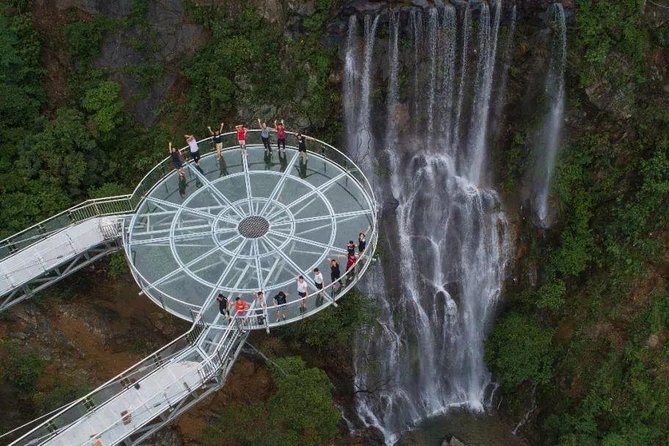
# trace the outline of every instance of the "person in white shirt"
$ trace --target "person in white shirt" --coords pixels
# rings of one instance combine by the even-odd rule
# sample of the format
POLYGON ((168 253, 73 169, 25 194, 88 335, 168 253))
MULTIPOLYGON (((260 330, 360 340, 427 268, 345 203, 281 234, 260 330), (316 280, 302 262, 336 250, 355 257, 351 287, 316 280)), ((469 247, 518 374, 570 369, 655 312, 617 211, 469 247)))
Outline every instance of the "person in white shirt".
POLYGON ((265 325, 265 319, 264 314, 266 305, 263 291, 258 291, 254 296, 255 300, 255 304, 256 324, 259 325, 265 325))
POLYGON ((306 310, 306 298, 308 289, 307 284, 303 276, 301 274, 297 279, 297 293, 300 297, 301 301, 299 310, 302 315, 306 310))
POLYGON ((200 155, 199 148, 197 141, 193 135, 188 133, 185 137, 190 149, 190 155, 196 165, 199 166, 200 155))
POLYGON ((319 269, 320 268, 314 268, 313 272, 314 274, 314 283, 316 287, 319 291, 318 295, 316 299, 316 305, 318 306, 322 305, 323 301, 324 294, 322 290, 323 290, 324 286, 324 281, 323 276, 319 269))

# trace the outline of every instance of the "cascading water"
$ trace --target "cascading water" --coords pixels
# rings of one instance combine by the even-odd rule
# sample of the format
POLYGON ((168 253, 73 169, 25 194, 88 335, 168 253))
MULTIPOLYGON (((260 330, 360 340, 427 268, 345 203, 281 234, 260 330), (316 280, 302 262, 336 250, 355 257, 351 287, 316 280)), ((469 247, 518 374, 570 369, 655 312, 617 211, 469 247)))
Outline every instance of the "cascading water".
POLYGON ((532 207, 535 213, 536 223, 542 227, 549 227, 550 221, 548 199, 560 137, 565 104, 565 82, 564 77, 567 49, 565 16, 563 6, 557 3, 550 6, 553 35, 550 61, 546 78, 545 89, 548 99, 549 107, 539 139, 540 143, 535 154, 535 164, 532 177, 532 207))
MULTIPOLYGON (((356 126, 347 128, 348 135, 359 133, 361 123, 369 123, 377 134, 361 147, 359 137, 349 151, 358 158, 376 159, 387 174, 374 175, 373 181, 376 192, 386 205, 381 222, 386 240, 385 253, 374 286, 380 314, 372 333, 361 333, 355 342, 356 408, 363 424, 380 428, 389 444, 423 418, 442 413, 454 405, 481 411, 491 394, 490 377, 483 360, 483 344, 500 291, 508 255, 507 221, 495 192, 484 187, 491 95, 494 79, 497 39, 503 4, 493 1, 491 7, 473 2, 457 9, 453 6, 409 11, 407 36, 418 50, 403 52, 398 43, 402 31, 400 16, 403 12, 389 14, 387 92, 385 100, 372 101, 371 90, 362 88, 374 75, 374 41, 378 16, 364 29, 364 50, 346 48, 345 54, 364 54, 364 63, 347 61, 345 70, 363 65, 359 89, 344 89, 344 104, 361 103, 358 109, 344 111, 355 115, 356 126), (473 40, 470 35, 475 8, 479 8, 479 34, 473 40), (401 95, 401 73, 410 74, 414 84, 401 95), (469 58, 477 57, 476 78, 468 83, 469 58), (407 110, 412 111, 412 125, 398 125, 407 110)), ((360 41, 348 35, 347 44, 360 41)), ((357 74, 345 73, 345 80, 357 74)))

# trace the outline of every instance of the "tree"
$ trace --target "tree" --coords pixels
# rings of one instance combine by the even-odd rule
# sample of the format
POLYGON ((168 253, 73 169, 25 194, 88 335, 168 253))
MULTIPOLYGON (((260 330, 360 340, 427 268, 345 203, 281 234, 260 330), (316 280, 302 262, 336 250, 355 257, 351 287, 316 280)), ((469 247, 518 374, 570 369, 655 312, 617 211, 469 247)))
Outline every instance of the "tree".
POLYGON ((538 384, 547 384, 552 377, 552 369, 555 353, 551 345, 552 334, 550 330, 539 327, 530 317, 516 313, 510 313, 502 318, 497 324, 486 344, 486 358, 488 363, 505 389, 511 390, 516 386, 528 381, 538 384))
POLYGON ((316 368, 307 368, 301 357, 287 357, 277 359, 271 369, 273 379, 277 388, 276 392, 268 401, 245 405, 237 404, 227 407, 217 422, 205 431, 204 440, 207 445, 218 445, 222 443, 233 442, 245 445, 279 445, 283 446, 298 445, 321 445, 327 443, 336 433, 340 415, 332 400, 332 385, 324 372, 316 368))
POLYGON ((121 112, 123 108, 123 103, 119 96, 120 92, 120 86, 114 81, 101 81, 94 87, 86 91, 82 104, 83 108, 90 113, 90 118, 96 129, 103 134, 108 134, 118 126, 121 122, 121 112))

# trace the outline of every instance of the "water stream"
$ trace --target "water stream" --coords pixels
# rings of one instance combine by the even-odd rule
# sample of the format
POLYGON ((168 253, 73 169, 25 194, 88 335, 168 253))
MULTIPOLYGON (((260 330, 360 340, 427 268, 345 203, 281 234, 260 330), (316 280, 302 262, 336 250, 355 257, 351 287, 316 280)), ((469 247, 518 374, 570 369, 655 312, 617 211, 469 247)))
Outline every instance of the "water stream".
POLYGON ((350 152, 372 178, 379 201, 383 203, 384 258, 367 285, 378 302, 380 316, 371 332, 360 333, 355 343, 356 409, 363 424, 381 429, 388 444, 395 442, 400 434, 427 417, 442 414, 455 406, 482 412, 495 389, 483 359, 483 344, 498 300, 509 254, 508 224, 496 192, 487 185, 493 87, 499 95, 500 73, 507 65, 497 63, 497 42, 502 14, 510 14, 500 1, 473 3, 420 10, 415 8, 369 17, 353 17, 349 23, 344 79, 359 79, 344 86, 345 115, 350 152), (372 95, 372 86, 383 78, 383 92, 372 95), (409 47, 398 44, 403 39, 412 42, 409 47), (388 26, 387 32, 377 34, 378 28, 388 26))
POLYGON ((565 84, 564 75, 567 50, 565 16, 562 4, 554 3, 549 10, 551 20, 552 38, 551 53, 549 65, 545 83, 545 90, 547 97, 548 109, 539 138, 539 144, 536 148, 535 161, 532 178, 532 207, 535 213, 535 219, 537 224, 542 227, 548 227, 551 222, 549 205, 548 201, 559 143, 565 105, 565 84))

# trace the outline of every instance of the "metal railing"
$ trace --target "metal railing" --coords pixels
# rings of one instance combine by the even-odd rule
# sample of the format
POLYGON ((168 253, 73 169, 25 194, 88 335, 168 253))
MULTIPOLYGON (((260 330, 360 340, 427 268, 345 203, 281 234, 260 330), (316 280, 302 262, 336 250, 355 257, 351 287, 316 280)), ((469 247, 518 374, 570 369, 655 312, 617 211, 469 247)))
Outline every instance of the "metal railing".
POLYGON ((131 194, 111 197, 87 200, 55 215, 0 241, 0 261, 46 237, 69 226, 94 217, 123 214, 131 212, 135 209, 131 201, 131 194))
MULTIPOLYGON (((2 434, 1 438, 18 431, 24 431, 39 422, 40 424, 10 444, 17 445, 42 444, 72 426, 95 409, 103 406, 130 387, 134 386, 168 364, 190 361, 199 363, 198 370, 200 387, 217 379, 222 386, 222 380, 229 371, 234 361, 235 350, 242 338, 246 337, 252 316, 252 305, 247 312, 242 315, 233 314, 227 327, 216 327, 212 325, 201 325, 201 315, 197 316, 195 321, 189 330, 171 342, 117 375, 86 395, 50 413, 12 431, 2 434), (200 346, 208 341, 213 330, 217 330, 214 339, 213 348, 205 349, 200 346)), ((121 423, 127 417, 138 419, 141 411, 147 411, 146 407, 159 407, 165 398, 162 389, 147 400, 144 404, 113 420, 107 428, 96 434, 100 435, 121 423)), ((175 402, 187 397, 193 389, 185 389, 184 393, 174 396, 164 405, 164 409, 152 414, 151 419, 174 406, 175 402)))
MULTIPOLYGON (((133 385, 170 363, 199 358, 200 387, 215 379, 220 386, 240 350, 235 347, 246 338, 249 329, 261 329, 284 324, 310 315, 335 302, 354 286, 356 274, 362 275, 372 262, 371 255, 374 251, 378 240, 377 219, 373 211, 367 246, 354 266, 342 274, 341 279, 307 295, 278 306, 269 302, 261 309, 255 307, 256 302, 252 302, 244 314, 233 314, 227 325, 223 324, 212 294, 206 306, 202 308, 183 302, 184 310, 194 311, 193 324, 187 332, 105 383, 90 393, 28 424, 0 436, 4 437, 10 433, 32 429, 12 445, 36 444, 46 441, 74 424, 97 408, 102 406, 133 385), (286 320, 277 320, 280 312, 286 315, 286 320), (261 325, 259 315, 264 318, 261 325)), ((146 174, 132 194, 101 199, 89 200, 60 213, 0 242, 0 260, 58 230, 93 217, 134 212, 146 195, 167 175, 173 172, 171 158, 167 157, 146 174)), ((308 150, 326 157, 343 167, 368 195, 375 207, 374 194, 370 184, 358 166, 344 154, 327 143, 308 137, 308 150)), ((259 130, 251 130, 247 137, 248 148, 260 146, 259 130)), ((236 134, 232 132, 222 135, 227 150, 237 148, 236 134)), ((130 268, 140 287, 145 289, 148 283, 135 268, 130 268)), ((158 404, 162 394, 154 394, 148 402, 158 404)), ((144 404, 128 415, 136 416, 148 406, 144 404)), ((122 422, 124 418, 118 417, 103 432, 122 422)), ((199 141, 202 152, 207 152, 205 145, 211 138, 199 141)), ((182 399, 192 397, 185 392, 177 396, 182 399)), ((168 403, 163 411, 156 411, 156 416, 172 407, 168 403)), ((287 132, 289 138, 294 139, 296 134, 287 132)), ((123 228, 123 236, 127 237, 127 231, 123 228)), ((164 295, 176 302, 180 300, 164 295)), ((134 431, 130 429, 126 436, 134 431)), ((212 146, 209 151, 216 151, 212 146)))
MULTIPOLYGON (((103 198, 87 200, 0 241, 0 261, 18 251, 27 247, 49 235, 70 225, 78 223, 89 218, 108 215, 114 215, 134 212, 145 196, 167 175, 174 171, 171 159, 169 155, 161 161, 144 176, 135 189, 132 194, 103 198)), ((307 147, 310 152, 322 155, 343 167, 360 185, 374 202, 374 194, 369 182, 358 166, 347 156, 331 145, 312 137, 305 135, 307 139, 307 147)), ((226 150, 237 148, 236 132, 228 132, 220 135, 226 150)), ((247 134, 247 146, 262 146, 260 135, 261 129, 250 129, 247 134)), ((212 152, 216 150, 211 143, 212 137, 208 137, 198 141, 202 153, 212 152)), ((286 145, 294 149, 297 141, 296 133, 287 131, 286 145)), ((180 149, 182 156, 188 149, 188 145, 180 149)), ((374 215, 374 226, 371 233, 376 233, 376 219, 374 215)))
MULTIPOLYGON (((353 268, 344 272, 339 280, 324 286, 324 290, 311 292, 304 298, 299 298, 280 305, 273 305, 272 296, 266 296, 266 306, 263 311, 265 323, 261 324, 251 322, 250 329, 267 329, 285 324, 311 316, 320 310, 338 300, 355 285, 354 276, 363 274, 371 264, 371 255, 375 250, 378 238, 376 213, 372 212, 372 220, 367 239, 367 248, 359 257, 353 268), (285 320, 279 320, 279 316, 285 316, 285 320)), ((368 196, 374 206, 376 202, 371 185, 359 167, 347 156, 329 144, 307 136, 307 147, 308 151, 325 157, 335 162, 346 170, 368 196)), ((144 277, 141 272, 131 265, 131 272, 142 290, 165 310, 178 317, 194 312, 206 311, 207 309, 173 296, 152 286, 152 282, 144 277)), ((152 169, 140 182, 132 197, 133 201, 141 202, 142 198, 150 193, 163 177, 175 171, 172 160, 168 157, 152 169)), ((223 145, 222 152, 239 149, 235 132, 221 134, 223 145)), ((263 148, 259 130, 249 130, 246 141, 248 149, 263 148)), ((211 137, 198 142, 201 154, 208 154, 216 151, 214 146, 204 144, 211 141, 211 137)), ((287 132, 286 148, 296 150, 296 147, 288 142, 297 142, 296 133, 287 132)), ((124 246, 127 257, 131 258, 128 230, 124 230, 124 246)), ((189 147, 183 147, 180 152, 188 151, 189 147)), ((258 321, 257 316, 251 321, 258 321)))

